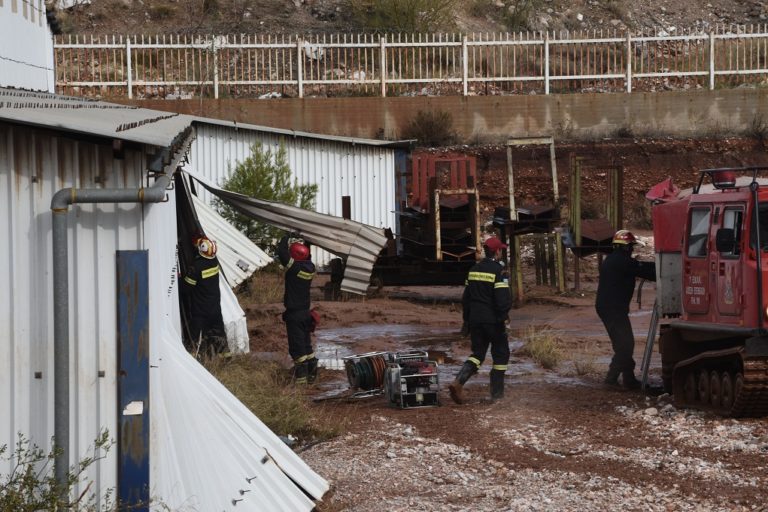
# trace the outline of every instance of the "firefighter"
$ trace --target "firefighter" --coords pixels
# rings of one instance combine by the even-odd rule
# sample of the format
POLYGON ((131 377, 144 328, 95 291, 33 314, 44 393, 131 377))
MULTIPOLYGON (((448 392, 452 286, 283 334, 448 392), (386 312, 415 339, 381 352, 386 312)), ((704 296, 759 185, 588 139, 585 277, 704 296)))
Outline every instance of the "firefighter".
POLYGON ((206 237, 195 237, 194 242, 198 253, 184 278, 182 292, 185 296, 189 314, 189 327, 191 339, 196 353, 210 355, 226 352, 227 348, 225 332, 221 310, 219 285, 220 267, 216 254, 216 243, 206 237))
POLYGON ((314 329, 315 321, 310 310, 310 288, 315 272, 315 267, 311 259, 309 247, 304 243, 298 242, 288 243, 289 236, 285 235, 280 241, 277 250, 278 258, 286 270, 284 300, 285 310, 282 317, 286 325, 289 353, 294 363, 293 376, 297 384, 311 383, 315 381, 317 374, 318 361, 312 348, 311 333, 314 329))
POLYGON ((635 236, 629 230, 618 230, 612 240, 613 252, 606 257, 599 269, 599 280, 595 307, 598 315, 605 326, 611 341, 614 354, 609 367, 604 383, 610 386, 619 386, 618 379, 622 376, 622 385, 627 389, 636 389, 641 386, 634 374, 635 362, 633 358, 634 344, 634 336, 628 314, 630 304, 634 291, 636 277, 655 281, 655 263, 639 261, 632 257, 633 247, 639 243, 635 236))
POLYGON ((450 395, 454 402, 461 404, 465 402, 463 387, 469 378, 478 372, 490 345, 493 365, 490 374, 490 390, 491 400, 498 400, 504 396, 504 377, 510 355, 506 330, 506 323, 511 305, 511 296, 508 281, 503 278, 502 273, 503 267, 501 263, 502 250, 508 246, 495 237, 491 237, 484 244, 485 258, 478 262, 469 271, 462 299, 464 325, 461 332, 470 335, 472 355, 464 363, 456 377, 449 387, 450 395))

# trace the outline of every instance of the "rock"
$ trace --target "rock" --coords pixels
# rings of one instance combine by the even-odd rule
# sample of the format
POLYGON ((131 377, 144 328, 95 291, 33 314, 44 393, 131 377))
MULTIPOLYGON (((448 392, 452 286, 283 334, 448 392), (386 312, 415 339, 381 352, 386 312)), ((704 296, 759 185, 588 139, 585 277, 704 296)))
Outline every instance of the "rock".
POLYGON ((387 458, 391 459, 395 459, 396 458, 396 454, 392 451, 387 451, 386 454, 387 458))
POLYGON ((651 407, 646 409, 642 412, 647 416, 657 416, 659 413, 658 409, 655 408, 655 407, 651 407))
POLYGON ((584 19, 584 18, 583 14, 579 13, 576 14, 576 19, 579 21, 583 21, 584 19))

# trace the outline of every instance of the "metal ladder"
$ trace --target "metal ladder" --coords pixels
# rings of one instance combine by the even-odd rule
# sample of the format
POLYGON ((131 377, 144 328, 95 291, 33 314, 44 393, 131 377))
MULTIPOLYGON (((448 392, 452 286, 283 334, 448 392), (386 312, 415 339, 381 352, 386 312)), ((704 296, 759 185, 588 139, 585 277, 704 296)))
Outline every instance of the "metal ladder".
POLYGON ((644 392, 647 388, 648 376, 653 348, 660 317, 660 307, 657 299, 655 300, 647 336, 645 349, 641 366, 641 388, 644 392))

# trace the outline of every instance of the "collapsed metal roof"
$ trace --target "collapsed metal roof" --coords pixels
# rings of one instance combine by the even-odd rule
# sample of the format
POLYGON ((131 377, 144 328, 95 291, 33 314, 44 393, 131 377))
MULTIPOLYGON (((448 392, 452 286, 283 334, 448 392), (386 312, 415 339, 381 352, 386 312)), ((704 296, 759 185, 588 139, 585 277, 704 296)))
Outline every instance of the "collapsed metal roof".
POLYGON ((287 231, 298 231, 305 240, 347 260, 344 275, 341 285, 341 290, 362 295, 367 292, 374 263, 386 243, 386 237, 382 228, 375 228, 355 221, 302 209, 297 207, 253 198, 236 193, 223 190, 208 183, 199 175, 186 171, 212 193, 240 212, 257 220, 287 231))
POLYGON ((34 92, 5 88, 0 88, 0 119, 28 125, 58 129, 81 134, 122 140, 168 148, 173 146, 179 135, 191 127, 192 117, 183 115, 74 97, 63 96, 42 92, 34 92))

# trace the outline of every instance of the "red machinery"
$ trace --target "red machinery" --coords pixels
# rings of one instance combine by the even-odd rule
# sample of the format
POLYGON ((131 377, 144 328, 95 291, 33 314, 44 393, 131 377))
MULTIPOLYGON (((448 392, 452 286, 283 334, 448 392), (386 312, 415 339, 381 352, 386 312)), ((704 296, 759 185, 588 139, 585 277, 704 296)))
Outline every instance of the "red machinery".
POLYGON ((757 175, 768 167, 736 169, 712 169, 702 171, 699 182, 690 195, 654 205, 653 219, 657 268, 657 298, 661 314, 669 320, 661 326, 659 347, 662 357, 662 375, 666 390, 674 393, 676 404, 714 410, 721 414, 736 416, 758 416, 768 413, 768 304, 765 295, 768 266, 768 189, 759 185, 757 175), (745 175, 736 180, 736 173, 745 175), (707 177, 712 184, 703 184, 707 177))

